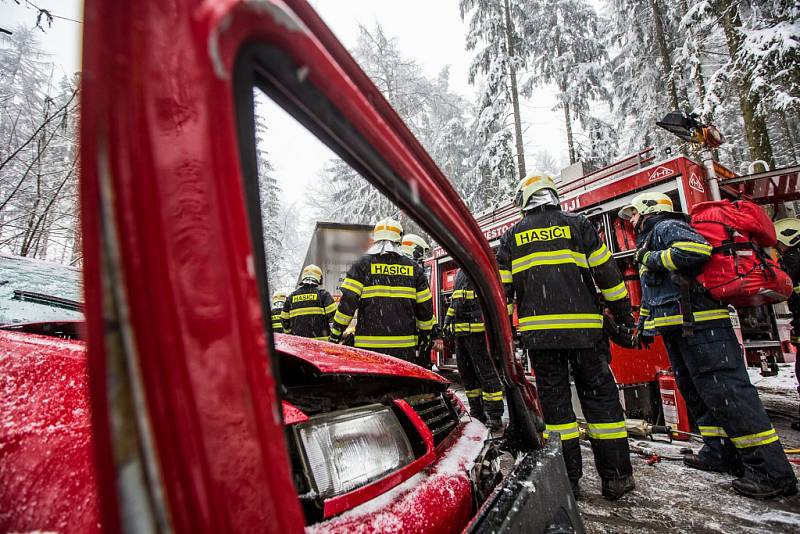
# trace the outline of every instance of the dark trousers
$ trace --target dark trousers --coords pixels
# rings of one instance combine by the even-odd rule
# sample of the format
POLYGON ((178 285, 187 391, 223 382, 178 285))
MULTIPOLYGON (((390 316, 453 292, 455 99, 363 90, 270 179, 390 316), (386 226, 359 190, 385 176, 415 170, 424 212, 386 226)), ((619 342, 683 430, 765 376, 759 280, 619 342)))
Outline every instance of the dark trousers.
POLYGON ((697 422, 705 444, 702 454, 708 454, 729 463, 743 463, 746 477, 780 485, 796 478, 762 405, 756 389, 750 382, 740 346, 731 325, 697 330, 690 337, 683 337, 680 329, 665 331, 662 335, 679 389, 687 403, 688 410, 697 422))
POLYGON ((504 412, 503 397, 503 388, 497 372, 490 359, 484 333, 457 336, 455 342, 457 366, 465 389, 472 416, 482 420, 484 414, 494 418, 500 418, 504 412))
POLYGON ((365 349, 397 358, 413 363, 417 363, 417 355, 415 347, 397 348, 389 348, 380 347, 376 348, 365 349))
POLYGON ((625 477, 632 473, 623 411, 619 399, 619 393, 609 366, 609 349, 607 341, 601 341, 594 349, 529 350, 536 378, 538 391, 544 414, 547 432, 560 432, 567 472, 571 480, 578 480, 582 475, 582 464, 577 421, 572 407, 569 368, 572 367, 577 392, 587 423, 588 432, 598 472, 603 479, 617 479, 625 477))

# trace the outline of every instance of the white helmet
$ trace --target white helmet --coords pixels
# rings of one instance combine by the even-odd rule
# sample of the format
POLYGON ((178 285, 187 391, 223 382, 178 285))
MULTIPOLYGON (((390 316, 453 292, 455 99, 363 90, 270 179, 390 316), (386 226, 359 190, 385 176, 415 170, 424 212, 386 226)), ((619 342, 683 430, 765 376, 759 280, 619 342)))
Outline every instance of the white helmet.
POLYGON ((287 299, 287 296, 285 292, 276 292, 275 294, 274 292, 272 299, 272 303, 274 307, 281 306, 284 304, 287 299))
POLYGON ((375 241, 387 240, 396 243, 402 242, 403 230, 401 224, 397 221, 390 217, 388 217, 380 221, 374 226, 373 239, 375 241))
POLYGON ((536 171, 519 181, 514 201, 515 206, 520 209, 524 208, 528 203, 532 195, 544 189, 550 190, 557 196, 557 189, 552 176, 536 171))
POLYGON ((403 236, 402 243, 402 253, 411 259, 419 262, 426 255, 430 252, 430 247, 426 241, 421 237, 415 234, 407 234, 403 236))
POLYGON ((800 244, 800 220, 795 218, 786 218, 776 221, 774 224, 777 240, 785 246, 790 247, 800 244))
POLYGON ((307 281, 315 283, 320 284, 322 280, 322 271, 317 265, 311 264, 304 268, 301 274, 301 283, 305 283, 307 281))
POLYGON ((618 215, 621 219, 630 220, 637 211, 641 215, 645 215, 660 212, 674 212, 672 200, 666 194, 658 192, 645 192, 634 197, 629 205, 625 206, 619 210, 618 215))

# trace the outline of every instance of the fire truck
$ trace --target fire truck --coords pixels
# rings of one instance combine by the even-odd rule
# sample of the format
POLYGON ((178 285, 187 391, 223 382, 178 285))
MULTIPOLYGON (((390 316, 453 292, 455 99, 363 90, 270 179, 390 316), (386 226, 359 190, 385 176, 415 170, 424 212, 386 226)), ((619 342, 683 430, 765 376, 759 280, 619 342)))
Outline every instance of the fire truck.
MULTIPOLYGON (((563 173, 558 182, 562 210, 584 214, 594 223, 619 266, 632 301, 634 312, 638 317, 641 289, 633 258, 636 249, 634 232, 630 223, 617 217, 617 212, 637 194, 646 191, 662 192, 670 196, 676 208, 688 213, 695 204, 716 198, 712 191, 719 191, 721 198, 747 199, 762 205, 773 218, 794 215, 793 202, 800 198, 798 189, 800 166, 740 176, 715 161, 710 168, 683 155, 657 161, 656 150, 650 147, 591 173, 563 173)), ((648 349, 634 350, 612 345, 612 367, 628 417, 656 421, 663 415, 658 384, 660 375, 668 375, 670 366, 666 350, 659 337, 648 349)), ((794 354, 789 341, 788 308, 782 304, 730 310, 733 323, 744 349, 749 366, 761 366, 763 373, 776 372, 776 362, 792 361, 794 354)), ((436 248, 427 263, 437 317, 444 318, 458 267, 442 248, 436 248)), ((501 236, 520 219, 519 209, 508 203, 475 216, 485 237, 494 250, 498 247, 501 236)), ((441 369, 455 369, 455 361, 452 344, 445 342, 442 350, 432 352, 432 361, 441 369)), ((530 370, 528 358, 523 355, 523 365, 530 370)))

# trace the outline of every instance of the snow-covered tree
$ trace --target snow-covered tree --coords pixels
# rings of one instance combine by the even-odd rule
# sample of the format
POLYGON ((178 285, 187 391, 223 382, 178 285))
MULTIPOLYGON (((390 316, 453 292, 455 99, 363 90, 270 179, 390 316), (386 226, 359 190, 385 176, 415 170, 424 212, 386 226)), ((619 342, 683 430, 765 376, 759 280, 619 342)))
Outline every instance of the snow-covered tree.
POLYGON ((34 31, 19 27, 12 35, 4 35, 0 40, 0 249, 25 256, 75 263, 80 260, 80 235, 77 214, 77 140, 78 88, 77 78, 55 79, 52 59, 41 52, 34 31))
POLYGON ((610 95, 604 85, 604 70, 607 53, 601 37, 602 33, 599 19, 592 6, 583 0, 535 0, 529 4, 536 10, 529 13, 522 30, 525 41, 533 51, 530 55, 528 76, 522 87, 523 94, 530 97, 534 88, 549 84, 555 85, 559 91, 558 106, 564 114, 570 164, 578 160, 577 148, 573 136, 573 118, 577 118, 584 127, 590 126, 590 138, 594 137, 597 131, 596 119, 590 116, 591 103, 599 100, 610 101, 610 95))
MULTIPOLYGON (((525 176, 526 170, 519 100, 518 74, 525 66, 533 50, 521 30, 530 24, 529 17, 532 10, 530 0, 460 0, 459 5, 462 19, 469 19, 469 27, 465 43, 466 49, 475 52, 469 73, 469 82, 474 83, 480 75, 485 79, 479 101, 482 106, 477 113, 479 117, 478 124, 482 129, 477 134, 490 141, 485 150, 495 152, 495 156, 488 158, 503 166, 504 159, 496 157, 499 139, 507 136, 501 131, 512 128, 516 152, 517 176, 525 176)), ((502 168, 491 168, 488 173, 505 172, 502 168)))

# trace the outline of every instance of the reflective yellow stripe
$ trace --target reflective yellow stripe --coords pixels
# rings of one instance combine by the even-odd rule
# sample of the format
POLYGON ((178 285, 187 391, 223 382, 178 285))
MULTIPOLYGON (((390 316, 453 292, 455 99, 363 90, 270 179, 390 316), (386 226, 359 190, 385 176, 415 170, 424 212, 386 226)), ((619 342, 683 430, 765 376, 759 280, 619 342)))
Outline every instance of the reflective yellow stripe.
POLYGON ((584 268, 588 268, 589 264, 584 254, 567 249, 560 249, 560 250, 540 252, 534 253, 512 260, 512 273, 516 274, 532 267, 546 265, 574 264, 584 268))
POLYGON ((622 299, 628 296, 627 288, 626 287, 624 281, 608 289, 601 289, 601 293, 606 301, 614 301, 622 299))
POLYGON ((322 307, 306 307, 304 308, 292 309, 289 313, 289 319, 294 318, 299 316, 314 315, 324 315, 325 313, 322 307))
POLYGON ((548 438, 550 432, 559 432, 562 441, 570 439, 575 439, 579 437, 580 433, 577 421, 569 423, 552 425, 550 424, 546 424, 545 438, 548 438))
POLYGON ((664 267, 668 270, 672 271, 677 270, 677 268, 672 259, 671 248, 661 252, 661 260, 664 267))
POLYGON ((599 314, 552 314, 550 315, 542 315, 523 317, 519 317, 519 331, 559 329, 602 328, 603 324, 603 317, 599 314))
POLYGON ((483 322, 479 323, 455 323, 454 328, 455 333, 480 333, 485 331, 485 326, 483 322))
POLYGON ((431 330, 433 326, 435 323, 435 317, 432 317, 428 320, 422 321, 418 320, 416 321, 416 325, 417 329, 422 330, 431 330))
POLYGON ((345 278, 340 287, 343 291, 346 289, 354 293, 358 296, 361 295, 364 287, 363 284, 356 280, 351 278, 345 278))
POLYGON ((450 307, 451 308, 448 308, 446 315, 448 317, 454 317, 455 315, 455 313, 454 308, 450 307))
POLYGON ((348 325, 352 319, 353 315, 347 315, 338 310, 337 310, 334 316, 334 321, 338 323, 340 323, 344 325, 348 325))
POLYGON ((417 343, 416 336, 361 336, 357 335, 355 338, 355 346, 365 348, 402 348, 415 347, 417 343))
POLYGON ((625 420, 607 423, 587 423, 587 433, 590 439, 598 439, 602 440, 627 438, 627 432, 625 426, 625 420))
POLYGON ((330 338, 327 336, 316 336, 312 338, 316 340, 326 341, 330 338))
POLYGON ((432 298, 432 297, 431 293, 429 289, 425 289, 425 290, 417 292, 416 293, 416 302, 419 303, 423 303, 432 298))
POLYGON ((509 316, 513 315, 514 309, 514 305, 513 303, 509 303, 508 305, 507 303, 507 311, 509 316))
MULTIPOLYGON (((668 316, 656 317, 645 321, 645 328, 650 329, 650 328, 682 325, 683 321, 682 315, 670 315, 668 316)), ((699 311, 693 313, 694 321, 697 322, 726 319, 730 319, 730 315, 727 309, 713 309, 711 310, 699 311)))
POLYGON ((501 280, 502 283, 507 284, 513 283, 513 276, 511 272, 512 271, 500 269, 499 271, 501 280))
POLYGON ((287 320, 291 317, 290 316, 288 312, 282 312, 281 315, 281 319, 286 320, 287 320))
POLYGON ((337 308, 337 304, 335 303, 333 303, 324 308, 325 315, 326 314, 327 315, 334 312, 337 308))
POLYGON ((645 317, 649 316, 650 312, 651 311, 647 308, 640 308, 640 317, 645 317))
POLYGON ((334 335, 339 335, 341 334, 341 330, 335 326, 332 326, 331 329, 331 333, 334 335))
POLYGON ((467 300, 471 299, 475 299, 475 291, 471 290, 455 290, 452 295, 452 299, 463 299, 467 300))
POLYGON ((466 396, 469 398, 476 398, 481 396, 482 392, 482 391, 479 387, 478 389, 468 390, 466 390, 466 396))
POLYGON ((731 440, 737 448, 747 448, 766 445, 773 442, 778 441, 779 438, 773 427, 769 430, 753 434, 735 437, 732 437, 731 440))
POLYGON ((798 285, 793 288, 795 294, 800 294, 800 285, 798 285))
POLYGON ((712 252, 712 247, 706 244, 688 241, 678 241, 680 242, 675 242, 670 246, 677 249, 697 253, 703 255, 709 256, 712 252))
POLYGON ((503 401, 503 390, 495 392, 489 392, 483 391, 482 396, 483 401, 503 401))
POLYGON ((588 263, 590 267, 597 267, 601 265, 610 260, 612 256, 610 252, 607 248, 605 244, 601 244, 601 246, 595 251, 590 254, 588 258, 588 263))
POLYGON ((727 433, 725 432, 724 428, 717 426, 699 426, 700 434, 704 437, 727 437, 727 433))
POLYGON ((411 287, 395 286, 376 285, 374 286, 365 286, 361 295, 362 299, 381 297, 384 298, 404 298, 417 299, 417 294, 415 288, 411 287))

